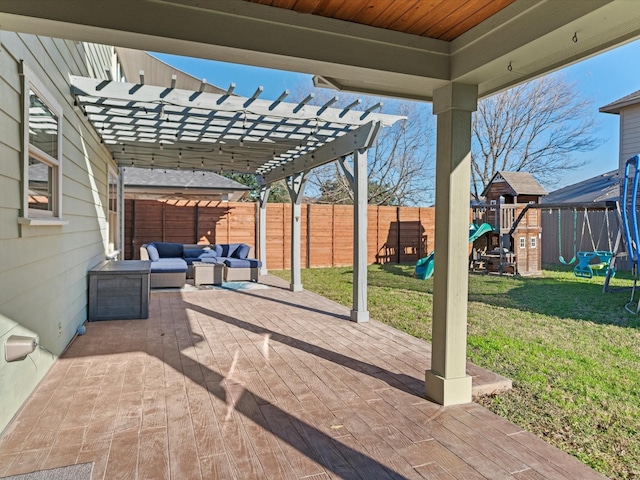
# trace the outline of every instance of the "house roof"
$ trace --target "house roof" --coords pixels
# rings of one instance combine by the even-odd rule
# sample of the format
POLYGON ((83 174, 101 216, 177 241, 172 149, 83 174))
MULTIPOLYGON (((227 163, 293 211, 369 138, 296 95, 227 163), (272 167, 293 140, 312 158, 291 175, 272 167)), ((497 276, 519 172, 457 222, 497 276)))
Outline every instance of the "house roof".
POLYGON ((492 184, 498 182, 506 182, 511 189, 514 195, 547 195, 548 193, 535 179, 529 172, 517 172, 497 171, 482 193, 483 196, 486 196, 487 192, 492 184))
POLYGON ((204 171, 166 169, 157 169, 126 167, 124 173, 125 196, 139 198, 143 197, 148 198, 167 197, 196 198, 239 200, 250 188, 246 186, 228 178, 212 172, 204 171))
POLYGON ((127 81, 133 82, 139 79, 141 72, 144 72, 145 83, 153 85, 159 85, 168 84, 169 81, 173 82, 175 88, 187 90, 198 90, 202 88, 204 92, 221 94, 226 91, 219 87, 206 82, 206 79, 199 79, 172 66, 144 51, 129 48, 119 47, 115 47, 115 51, 124 76, 127 81))
POLYGON ((620 195, 620 180, 618 170, 613 170, 556 190, 550 193, 540 203, 556 204, 561 203, 565 203, 572 204, 577 203, 598 202, 612 200, 618 200, 620 195))
POLYGON ((621 109, 625 107, 640 103, 640 89, 615 101, 602 107, 600 107, 599 112, 606 113, 619 114, 621 109))

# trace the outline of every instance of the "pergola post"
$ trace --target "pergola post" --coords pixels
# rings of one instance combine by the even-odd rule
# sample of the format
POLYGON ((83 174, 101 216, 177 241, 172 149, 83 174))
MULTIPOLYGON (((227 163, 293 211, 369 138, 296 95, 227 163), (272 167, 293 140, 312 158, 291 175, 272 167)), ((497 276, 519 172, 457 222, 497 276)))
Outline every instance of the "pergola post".
POLYGON ((290 291, 302 291, 301 270, 301 204, 307 179, 306 172, 301 172, 287 177, 286 182, 291 199, 292 206, 291 229, 291 276, 290 291))
POLYGON ((472 398, 472 378, 466 374, 467 312, 468 278, 468 233, 470 190, 471 140, 471 117, 477 106, 477 86, 454 83, 449 84, 434 91, 433 112, 437 117, 436 210, 435 254, 433 300, 432 350, 431 369, 426 372, 425 391, 427 397, 443 405, 450 405, 470 402, 472 398))
POLYGON ((269 196, 271 190, 270 185, 264 185, 260 187, 259 212, 258 219, 259 241, 259 259, 261 262, 260 275, 268 275, 267 265, 266 244, 267 244, 266 237, 266 218, 267 214, 266 209, 269 196))
POLYGON ((354 194, 354 221, 353 244, 353 307, 350 313, 351 321, 362 323, 369 321, 369 313, 367 307, 367 254, 368 250, 367 237, 368 191, 367 150, 363 149, 353 152, 353 169, 347 164, 344 157, 340 159, 340 164, 354 194))

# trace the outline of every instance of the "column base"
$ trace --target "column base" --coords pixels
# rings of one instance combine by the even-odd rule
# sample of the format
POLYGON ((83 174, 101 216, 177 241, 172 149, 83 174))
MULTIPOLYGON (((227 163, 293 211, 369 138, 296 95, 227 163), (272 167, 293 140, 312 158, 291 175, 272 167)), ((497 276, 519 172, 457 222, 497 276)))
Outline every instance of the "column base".
POLYGON ((369 311, 363 311, 351 310, 350 315, 351 322, 352 321, 358 323, 364 323, 369 322, 369 311))
POLYGON ((290 291, 296 292, 303 291, 303 288, 302 284, 290 284, 290 291))
POLYGON ((468 403, 472 401, 472 377, 468 376, 446 379, 428 369, 425 376, 425 391, 426 397, 444 406, 454 405, 468 403))
POLYGON ((262 275, 266 275, 268 274, 268 270, 266 268, 262 268, 259 270, 259 274, 262 275))

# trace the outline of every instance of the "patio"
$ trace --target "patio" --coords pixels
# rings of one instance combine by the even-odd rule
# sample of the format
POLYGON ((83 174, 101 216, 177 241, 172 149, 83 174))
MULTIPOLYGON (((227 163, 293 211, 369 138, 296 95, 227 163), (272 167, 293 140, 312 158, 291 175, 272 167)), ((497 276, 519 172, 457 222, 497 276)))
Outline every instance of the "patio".
MULTIPOLYGON (((0 440, 0 476, 87 462, 95 462, 92 478, 273 479, 503 478, 532 479, 604 478, 583 464, 474 403, 444 408, 424 399, 424 372, 430 363, 430 345, 379 323, 355 324, 349 321, 349 310, 311 292, 292 293, 284 281, 266 276, 257 288, 242 290, 211 290, 188 292, 152 292, 149 319, 89 323, 86 335, 77 338, 48 374, 0 440)), ((474 378, 474 392, 504 388, 504 379, 469 364, 468 372, 474 378)))

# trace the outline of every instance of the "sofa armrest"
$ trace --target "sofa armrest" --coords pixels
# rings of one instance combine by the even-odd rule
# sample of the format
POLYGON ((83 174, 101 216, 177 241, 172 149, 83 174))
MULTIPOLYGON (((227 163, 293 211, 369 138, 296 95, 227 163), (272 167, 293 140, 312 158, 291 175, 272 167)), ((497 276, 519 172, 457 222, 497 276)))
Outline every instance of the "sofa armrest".
POLYGON ((149 257, 147 249, 147 244, 143 244, 140 248, 140 260, 150 260, 149 257))

